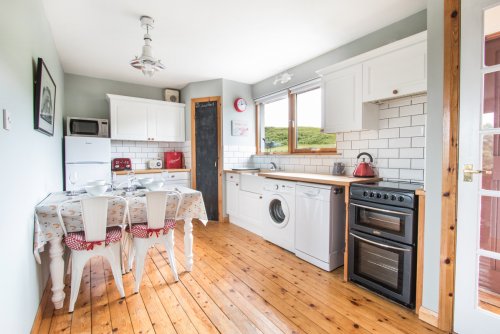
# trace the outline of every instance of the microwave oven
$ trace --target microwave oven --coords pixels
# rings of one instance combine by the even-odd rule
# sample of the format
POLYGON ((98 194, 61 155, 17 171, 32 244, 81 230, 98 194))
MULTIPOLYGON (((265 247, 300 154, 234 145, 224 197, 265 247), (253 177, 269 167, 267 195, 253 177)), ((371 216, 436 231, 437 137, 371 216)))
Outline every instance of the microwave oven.
POLYGON ((73 117, 68 117, 66 121, 66 128, 67 132, 66 135, 71 136, 82 136, 105 137, 109 137, 109 120, 105 119, 87 118, 73 117))

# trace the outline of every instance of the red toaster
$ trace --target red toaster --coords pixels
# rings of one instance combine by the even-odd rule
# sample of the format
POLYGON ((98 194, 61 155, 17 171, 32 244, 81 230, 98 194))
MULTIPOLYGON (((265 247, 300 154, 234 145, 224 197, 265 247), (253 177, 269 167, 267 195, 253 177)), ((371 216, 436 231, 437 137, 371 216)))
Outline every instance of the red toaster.
POLYGON ((164 152, 164 164, 166 169, 179 169, 183 168, 184 161, 182 152, 164 152))
POLYGON ((116 158, 112 160, 112 170, 115 171, 131 170, 132 168, 131 159, 129 158, 116 158))

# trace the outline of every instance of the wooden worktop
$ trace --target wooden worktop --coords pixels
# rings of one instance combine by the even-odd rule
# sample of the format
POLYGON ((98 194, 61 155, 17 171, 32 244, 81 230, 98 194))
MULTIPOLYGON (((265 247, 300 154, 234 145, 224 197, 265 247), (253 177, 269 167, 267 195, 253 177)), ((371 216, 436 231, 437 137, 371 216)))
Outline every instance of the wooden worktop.
POLYGON ((244 170, 240 170, 224 169, 223 172, 226 173, 244 174, 254 174, 259 173, 259 168, 254 168, 256 169, 244 170))
POLYGON ((342 186, 348 186, 354 183, 366 183, 375 182, 381 180, 381 178, 375 177, 366 178, 347 176, 341 176, 321 174, 302 173, 298 173, 292 172, 293 173, 283 172, 264 172, 257 175, 269 178, 303 182, 323 184, 342 186))
MULTIPOLYGON (((131 170, 136 174, 152 174, 166 172, 190 172, 190 169, 138 169, 136 170, 131 170)), ((119 171, 113 172, 117 175, 127 175, 130 171, 125 170, 123 171, 119 171)))

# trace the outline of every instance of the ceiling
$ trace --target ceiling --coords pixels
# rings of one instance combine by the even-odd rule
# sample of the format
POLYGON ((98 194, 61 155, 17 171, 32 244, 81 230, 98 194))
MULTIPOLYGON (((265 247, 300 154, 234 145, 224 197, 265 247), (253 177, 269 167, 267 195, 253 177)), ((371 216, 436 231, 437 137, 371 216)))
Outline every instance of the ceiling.
POLYGON ((65 72, 82 75, 160 87, 181 88, 190 82, 222 78, 252 84, 262 80, 422 10, 426 8, 426 0, 250 0, 70 0, 42 0, 60 58, 65 72), (168 68, 149 79, 128 64, 136 55, 140 55, 144 32, 139 23, 140 15, 149 15, 155 19, 155 27, 151 33, 154 56, 161 59, 168 68))

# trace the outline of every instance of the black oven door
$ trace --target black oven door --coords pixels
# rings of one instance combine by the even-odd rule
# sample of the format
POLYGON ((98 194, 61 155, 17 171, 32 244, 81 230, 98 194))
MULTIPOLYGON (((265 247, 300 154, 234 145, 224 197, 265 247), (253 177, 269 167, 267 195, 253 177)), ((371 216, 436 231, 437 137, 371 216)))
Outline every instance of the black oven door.
POLYGON ((395 241, 405 243, 411 245, 415 245, 416 227, 417 227, 416 216, 412 209, 402 208, 354 200, 351 200, 349 208, 349 225, 350 229, 356 230, 395 241))
POLYGON ((98 136, 100 127, 99 122, 98 120, 71 119, 70 120, 70 127, 71 135, 79 135, 94 136, 98 136))
POLYGON ((415 250, 413 246, 406 245, 393 242, 359 232, 351 230, 349 236, 349 258, 348 267, 349 279, 402 304, 410 308, 414 308, 415 292, 415 250))

